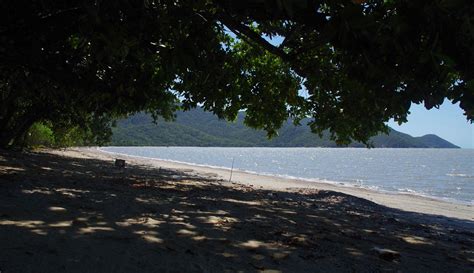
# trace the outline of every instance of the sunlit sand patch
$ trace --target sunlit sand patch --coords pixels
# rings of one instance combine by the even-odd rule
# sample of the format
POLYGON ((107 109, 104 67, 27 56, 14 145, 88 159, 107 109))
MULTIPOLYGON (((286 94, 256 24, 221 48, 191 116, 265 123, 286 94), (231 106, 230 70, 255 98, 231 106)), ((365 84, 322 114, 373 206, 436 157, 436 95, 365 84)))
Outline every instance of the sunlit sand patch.
POLYGON ((342 196, 328 196, 330 197, 323 198, 322 201, 323 201, 330 204, 338 204, 344 201, 345 201, 346 198, 342 196))
POLYGON ((135 218, 129 218, 127 219, 122 220, 124 221, 119 221, 115 222, 116 225, 122 227, 128 227, 139 223, 139 221, 135 218))
POLYGON ((231 253, 227 252, 225 252, 221 253, 222 256, 227 258, 231 258, 238 257, 238 255, 236 254, 231 253))
POLYGON ((106 227, 92 226, 90 227, 84 227, 79 229, 79 234, 90 234, 95 233, 99 231, 114 231, 116 230, 110 227, 106 227))
POLYGON ((150 243, 162 244, 164 242, 163 239, 159 238, 158 236, 158 232, 152 231, 138 230, 140 231, 135 231, 134 234, 140 235, 144 240, 150 243))
POLYGON ((271 257, 274 261, 278 261, 288 258, 290 254, 290 252, 286 251, 282 251, 284 252, 276 252, 272 254, 271 253, 271 257))
POLYGON ((161 221, 150 217, 146 217, 144 220, 144 225, 147 226, 153 227, 154 226, 158 226, 163 223, 165 222, 163 221, 161 221))
POLYGON ((221 201, 216 198, 214 198, 207 196, 202 196, 197 198, 201 200, 212 201, 221 201))
POLYGON ((164 242, 163 240, 155 236, 151 235, 143 235, 142 238, 146 240, 148 242, 152 243, 156 243, 160 244, 164 242))
POLYGON ((115 222, 116 225, 122 227, 128 227, 134 225, 140 225, 150 227, 156 227, 165 222, 163 221, 159 220, 149 217, 145 217, 143 218, 131 218, 125 219, 122 221, 115 222))
POLYGON ((195 236, 191 238, 192 240, 200 242, 203 241, 204 241, 208 238, 205 236, 195 236))
POLYGON ((18 172, 25 171, 25 169, 24 168, 9 166, 1 166, 0 169, 0 171, 14 171, 18 172))
POLYGON ((370 214, 364 213, 359 212, 350 210, 346 210, 346 213, 349 215, 357 216, 367 218, 371 217, 370 216, 370 214))
POLYGON ((158 205, 163 203, 163 200, 159 200, 152 198, 146 198, 146 199, 144 198, 136 197, 135 200, 136 201, 140 203, 149 204, 151 204, 158 205))
POLYGON ((45 224, 45 222, 43 221, 27 220, 19 221, 3 220, 5 221, 0 221, 0 225, 10 225, 20 227, 32 228, 36 228, 45 224))
POLYGON ((303 234, 297 234, 297 235, 290 237, 287 242, 289 245, 301 247, 299 246, 307 246, 311 244, 311 240, 309 239, 307 235, 303 234))
POLYGON ((193 231, 185 229, 181 229, 177 231, 176 234, 184 236, 193 236, 197 235, 197 233, 193 231))
POLYGON ((290 210, 280 210, 281 213, 288 214, 298 214, 294 211, 290 210))
POLYGON ((49 211, 58 212, 63 212, 67 211, 66 209, 62 207, 52 206, 48 208, 49 211))
POLYGON ((171 213, 178 214, 183 214, 184 212, 184 211, 173 209, 172 208, 171 213))
POLYGON ((55 189, 54 191, 59 193, 65 196, 73 198, 77 198, 80 194, 87 193, 91 192, 87 190, 82 190, 67 188, 58 188, 60 189, 55 189))
POLYGON ((349 252, 348 253, 354 256, 363 256, 363 253, 356 249, 349 247, 348 247, 345 249, 349 252))
POLYGON ((326 217, 321 216, 317 215, 308 215, 310 214, 306 215, 306 217, 313 218, 319 220, 326 220, 326 217))
POLYGON ((169 220, 176 222, 180 222, 185 220, 185 219, 184 217, 172 216, 170 218, 169 216, 169 220))
POLYGON ((229 212, 222 210, 219 210, 212 212, 217 215, 225 215, 229 214, 229 212))
POLYGON ((260 202, 256 201, 247 201, 234 199, 226 198, 227 199, 222 199, 222 201, 234 203, 241 204, 249 205, 254 206, 261 206, 262 204, 260 202))
POLYGON ((425 238, 417 236, 405 236, 401 237, 403 240, 404 241, 411 244, 418 244, 431 245, 432 243, 425 238))
POLYGON ((272 248, 273 247, 269 244, 261 241, 255 240, 248 240, 248 241, 238 244, 237 247, 239 247, 249 249, 256 249, 262 247, 268 248, 272 248))
POLYGON ((158 188, 162 189, 175 189, 178 187, 175 185, 163 185, 158 188))
POLYGON ((149 235, 158 235, 158 232, 156 231, 150 230, 141 229, 133 231, 133 234, 140 235, 140 236, 148 234, 149 235))
POLYGON ((27 194, 33 194, 38 193, 42 194, 49 195, 53 194, 53 192, 49 190, 41 189, 35 189, 31 190, 23 190, 20 192, 27 194))
POLYGON ((239 221, 238 219, 230 217, 223 217, 215 216, 211 215, 213 216, 203 217, 197 217, 197 219, 204 223, 211 224, 217 227, 223 228, 225 229, 229 229, 231 225, 239 221))
POLYGON ((61 228, 68 227, 72 226, 72 221, 61 221, 57 222, 48 224, 49 227, 57 228, 61 228))
POLYGON ((199 188, 202 188, 199 186, 203 186, 206 185, 202 182, 189 180, 184 180, 179 182, 181 186, 182 185, 188 185, 195 186, 199 188))
POLYGON ((197 209, 199 210, 193 211, 188 212, 188 214, 201 215, 226 215, 230 213, 228 212, 223 210, 219 210, 215 211, 209 210, 197 209))
POLYGON ((370 234, 377 234, 378 232, 378 231, 370 229, 362 229, 362 231, 370 234))
POLYGON ((39 235, 45 236, 49 234, 45 231, 41 229, 32 229, 31 232, 36 234, 39 235))
POLYGON ((64 191, 60 193, 64 196, 65 196, 73 198, 77 198, 78 196, 79 195, 70 192, 64 191))
POLYGON ((171 222, 171 224, 178 225, 180 225, 186 228, 187 229, 196 229, 197 227, 191 224, 185 222, 181 222, 182 221, 178 222, 171 222))

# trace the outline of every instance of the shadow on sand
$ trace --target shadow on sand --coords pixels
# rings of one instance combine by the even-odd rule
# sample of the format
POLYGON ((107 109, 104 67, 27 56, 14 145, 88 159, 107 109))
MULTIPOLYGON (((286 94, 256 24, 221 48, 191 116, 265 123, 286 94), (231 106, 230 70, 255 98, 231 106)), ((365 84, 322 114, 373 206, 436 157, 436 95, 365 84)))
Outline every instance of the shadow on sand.
POLYGON ((474 223, 450 218, 402 211, 381 206, 366 200, 335 192, 321 191, 309 191, 290 193, 261 190, 207 178, 191 172, 151 168, 144 166, 129 166, 123 170, 116 169, 110 161, 66 157, 45 153, 16 153, 0 151, 0 272, 259 272, 472 272, 474 268, 474 223), (389 248, 399 253, 391 256, 382 255, 373 248, 389 248))

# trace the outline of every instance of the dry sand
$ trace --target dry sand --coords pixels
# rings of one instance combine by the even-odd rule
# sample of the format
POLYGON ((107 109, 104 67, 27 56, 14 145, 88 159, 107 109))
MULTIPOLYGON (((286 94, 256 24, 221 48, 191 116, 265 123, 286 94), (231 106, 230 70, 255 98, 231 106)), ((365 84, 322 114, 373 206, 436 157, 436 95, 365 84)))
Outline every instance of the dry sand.
POLYGON ((321 183, 312 183, 234 171, 231 184, 228 171, 155 160, 119 156, 127 160, 127 167, 123 169, 114 168, 113 161, 117 156, 92 149, 47 150, 33 153, 19 153, 0 151, 0 272, 265 272, 474 272, 474 210, 471 206, 449 203, 415 196, 385 194, 362 189, 342 187, 321 183))

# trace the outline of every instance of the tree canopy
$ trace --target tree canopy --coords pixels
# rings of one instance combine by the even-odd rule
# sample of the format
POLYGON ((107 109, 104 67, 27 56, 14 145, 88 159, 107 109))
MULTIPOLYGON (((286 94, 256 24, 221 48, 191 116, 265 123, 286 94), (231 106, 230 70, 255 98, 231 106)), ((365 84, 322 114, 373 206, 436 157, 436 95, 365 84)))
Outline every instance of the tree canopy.
POLYGON ((234 120, 239 110, 246 110, 246 125, 266 130, 271 137, 286 120, 293 119, 296 123, 309 116, 311 129, 318 134, 328 128, 334 139, 343 144, 353 140, 365 142, 376 133, 387 129, 385 122, 392 118, 400 123, 405 121, 412 103, 423 103, 427 109, 439 106, 446 99, 459 104, 471 123, 474 117, 474 4, 469 0, 244 0, 240 1, 210 0, 183 1, 177 0, 127 0, 107 1, 95 0, 47 1, 3 0, 0 6, 0 147, 14 145, 36 121, 47 121, 58 127, 77 127, 96 132, 98 123, 106 130, 114 118, 141 111, 170 119, 177 108, 189 109, 199 105, 225 119, 234 120))

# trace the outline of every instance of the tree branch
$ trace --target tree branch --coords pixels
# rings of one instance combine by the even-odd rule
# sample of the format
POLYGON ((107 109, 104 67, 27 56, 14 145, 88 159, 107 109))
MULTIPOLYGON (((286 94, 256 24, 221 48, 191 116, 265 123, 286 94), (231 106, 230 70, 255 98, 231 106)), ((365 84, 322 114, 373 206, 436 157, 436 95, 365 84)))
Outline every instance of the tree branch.
POLYGON ((293 27, 286 36, 282 42, 279 46, 280 49, 282 49, 294 40, 297 33, 301 31, 302 27, 298 25, 294 27, 293 27))
POLYGON ((245 40, 249 40, 261 46, 266 50, 271 53, 282 58, 285 61, 289 61, 289 56, 280 48, 273 45, 266 40, 247 26, 233 20, 230 16, 225 17, 221 16, 217 19, 237 35, 241 38, 245 40))

